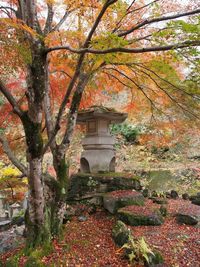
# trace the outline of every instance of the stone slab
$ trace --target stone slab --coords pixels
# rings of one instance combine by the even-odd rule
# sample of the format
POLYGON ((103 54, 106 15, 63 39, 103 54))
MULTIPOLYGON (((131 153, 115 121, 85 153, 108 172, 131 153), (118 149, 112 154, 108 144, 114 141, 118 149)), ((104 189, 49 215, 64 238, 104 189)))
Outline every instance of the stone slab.
POLYGON ((118 190, 116 191, 110 192, 105 194, 103 197, 103 205, 106 210, 113 214, 117 212, 118 209, 126 206, 133 205, 144 205, 144 197, 141 193, 134 190, 118 190))

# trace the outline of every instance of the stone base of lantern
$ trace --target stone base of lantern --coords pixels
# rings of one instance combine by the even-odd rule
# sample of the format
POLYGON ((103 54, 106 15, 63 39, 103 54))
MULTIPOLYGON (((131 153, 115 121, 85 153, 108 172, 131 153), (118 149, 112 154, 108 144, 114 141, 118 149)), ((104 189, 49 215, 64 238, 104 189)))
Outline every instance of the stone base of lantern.
POLYGON ((110 172, 114 172, 115 170, 115 151, 110 149, 94 149, 92 150, 86 150, 82 152, 81 157, 80 164, 81 162, 81 172, 88 173, 110 172))

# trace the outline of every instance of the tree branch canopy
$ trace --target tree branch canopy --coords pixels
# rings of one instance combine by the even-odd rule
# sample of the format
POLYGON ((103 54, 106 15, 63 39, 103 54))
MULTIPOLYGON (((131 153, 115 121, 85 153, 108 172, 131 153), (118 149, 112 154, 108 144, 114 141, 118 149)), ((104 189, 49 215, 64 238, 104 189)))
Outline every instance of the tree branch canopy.
POLYGON ((193 15, 198 14, 200 13, 200 9, 196 9, 188 12, 177 14, 169 16, 165 16, 151 19, 147 19, 140 23, 134 26, 128 30, 118 34, 119 37, 121 37, 125 36, 142 27, 146 25, 163 21, 175 19, 181 17, 193 15))
POLYGON ((89 48, 75 49, 69 46, 58 46, 46 49, 46 53, 59 50, 67 50, 73 53, 81 54, 86 53, 95 54, 99 54, 118 53, 136 53, 134 54, 142 53, 153 52, 166 51, 184 48, 194 46, 200 46, 200 40, 195 40, 197 41, 187 41, 180 43, 167 45, 165 46, 156 46, 152 47, 136 48, 131 48, 119 47, 101 50, 89 48))

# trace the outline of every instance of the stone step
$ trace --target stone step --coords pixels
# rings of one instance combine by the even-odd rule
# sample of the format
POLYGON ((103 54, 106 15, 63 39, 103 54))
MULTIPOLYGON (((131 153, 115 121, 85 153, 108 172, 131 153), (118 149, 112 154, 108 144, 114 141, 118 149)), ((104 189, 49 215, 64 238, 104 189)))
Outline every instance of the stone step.
POLYGON ((152 203, 150 206, 148 202, 148 204, 145 204, 145 206, 129 206, 122 208, 117 211, 117 215, 120 220, 129 225, 133 226, 150 225, 154 226, 161 225, 164 221, 164 220, 161 214, 157 205, 152 203))
POLYGON ((134 190, 117 190, 105 194, 103 197, 103 205, 106 210, 113 214, 117 212, 118 209, 126 206, 133 205, 140 205, 138 206, 144 205, 144 202, 145 198, 144 197, 141 193, 134 190))

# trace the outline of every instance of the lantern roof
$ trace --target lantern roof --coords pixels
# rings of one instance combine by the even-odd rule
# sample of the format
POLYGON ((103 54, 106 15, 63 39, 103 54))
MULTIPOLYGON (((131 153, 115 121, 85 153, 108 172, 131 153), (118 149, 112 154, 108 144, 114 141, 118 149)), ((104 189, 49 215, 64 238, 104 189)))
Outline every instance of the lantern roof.
POLYGON ((111 123, 120 123, 124 121, 127 118, 128 114, 126 113, 117 112, 115 109, 102 106, 92 106, 84 110, 79 111, 78 114, 77 119, 77 123, 84 123, 87 121, 94 119, 105 119, 111 121, 111 123))

